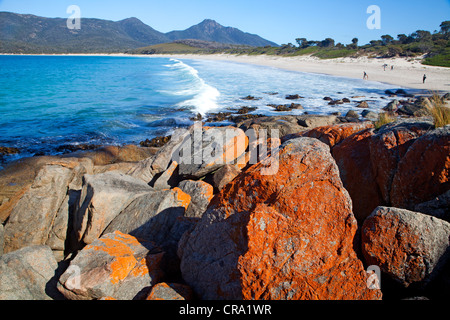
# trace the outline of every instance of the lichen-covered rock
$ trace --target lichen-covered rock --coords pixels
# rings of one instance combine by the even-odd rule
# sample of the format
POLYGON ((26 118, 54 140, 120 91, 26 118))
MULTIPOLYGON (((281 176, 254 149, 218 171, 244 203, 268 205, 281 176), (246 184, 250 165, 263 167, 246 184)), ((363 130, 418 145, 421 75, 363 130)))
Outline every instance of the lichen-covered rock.
POLYGON ((318 139, 326 144, 331 147, 333 147, 338 144, 346 138, 357 132, 370 128, 374 127, 372 122, 368 121, 363 122, 355 123, 347 123, 329 126, 321 127, 316 128, 308 131, 302 134, 302 136, 314 138, 318 139))
POLYGON ((434 217, 403 209, 384 207, 379 207, 365 220, 362 230, 362 250, 367 264, 379 266, 382 271, 406 287, 415 284, 424 285, 434 278, 450 257, 450 223, 434 217))
POLYGON ((163 282, 155 285, 152 289, 146 300, 192 300, 193 296, 192 290, 189 286, 181 284, 175 283, 167 283, 163 282))
POLYGON ((206 210, 214 194, 213 186, 203 181, 183 180, 178 186, 182 191, 188 194, 191 198, 191 202, 188 207, 185 214, 186 217, 195 218, 201 218, 203 214, 206 210))
POLYGON ((131 235, 137 238, 153 242, 164 250, 166 254, 167 268, 174 272, 178 271, 179 260, 176 254, 178 242, 185 231, 191 227, 191 223, 183 219, 185 213, 191 202, 191 197, 178 188, 171 189, 157 190, 144 194, 132 201, 108 226, 105 230, 104 234, 110 233, 117 231, 131 235))
POLYGON ((339 177, 338 169, 326 145, 316 139, 298 138, 284 143, 274 157, 278 157, 278 171, 271 175, 262 174, 263 162, 254 165, 241 174, 229 184, 215 197, 201 220, 192 231, 186 233, 180 241, 178 253, 181 259, 181 268, 183 277, 201 299, 376 299, 381 297, 380 290, 369 290, 366 285, 367 276, 362 264, 353 250, 353 239, 358 225, 352 213, 350 198, 339 177))
POLYGON ((428 132, 416 140, 410 147, 405 155, 400 161, 395 175, 393 178, 390 197, 392 206, 410 209, 413 209, 415 205, 432 199, 442 194, 450 189, 450 126, 446 126, 428 132))
POLYGON ((416 139, 427 132, 433 126, 428 122, 406 121, 400 121, 383 126, 372 138, 370 142, 370 150, 372 166, 374 172, 374 176, 380 189, 384 202, 390 204, 390 196, 392 183, 397 170, 398 164, 416 139))
POLYGON ((341 143, 333 148, 332 153, 335 160, 339 168, 341 178, 344 186, 349 193, 352 200, 354 214, 359 223, 362 224, 365 218, 371 214, 375 208, 383 204, 383 200, 374 176, 372 167, 369 143, 374 134, 374 129, 366 129, 347 138, 341 143))
POLYGON ((4 228, 3 224, 0 223, 0 256, 3 255, 3 251, 4 239, 4 228))
POLYGON ((71 262, 69 267, 59 280, 58 289, 66 298, 73 300, 89 300, 110 297, 120 300, 129 300, 139 297, 140 291, 159 282, 163 275, 160 265, 164 254, 162 250, 152 242, 140 240, 132 236, 117 231, 103 236, 81 250, 71 262))

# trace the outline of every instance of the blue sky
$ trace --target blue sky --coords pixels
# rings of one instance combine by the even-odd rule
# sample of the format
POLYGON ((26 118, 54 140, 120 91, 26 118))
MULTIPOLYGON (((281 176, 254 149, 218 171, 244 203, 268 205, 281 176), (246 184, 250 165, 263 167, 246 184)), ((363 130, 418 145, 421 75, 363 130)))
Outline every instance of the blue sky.
POLYGON ((136 17, 157 30, 164 32, 175 30, 182 30, 200 22, 206 18, 213 19, 225 26, 232 26, 247 32, 254 33, 277 43, 295 43, 295 38, 302 37, 312 40, 322 40, 328 36, 345 44, 350 43, 353 37, 359 38, 359 43, 364 44, 372 40, 380 39, 380 35, 389 34, 395 37, 401 33, 409 34, 419 29, 431 31, 438 30, 441 22, 450 19, 450 0, 342 0, 225 0, 129 0, 123 1, 109 0, 0 0, 0 11, 8 11, 20 13, 28 13, 48 17, 68 17, 66 10, 69 5, 79 5, 82 17, 107 19, 115 21, 130 17, 136 17), (370 15, 365 12, 370 5, 377 5, 381 11, 381 30, 371 30, 366 27, 366 22, 370 15))

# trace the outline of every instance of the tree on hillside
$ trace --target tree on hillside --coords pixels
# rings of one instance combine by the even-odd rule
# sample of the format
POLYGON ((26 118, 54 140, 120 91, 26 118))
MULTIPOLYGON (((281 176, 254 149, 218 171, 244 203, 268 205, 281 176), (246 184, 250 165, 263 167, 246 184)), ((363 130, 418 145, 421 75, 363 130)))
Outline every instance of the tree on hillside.
POLYGON ((317 41, 312 40, 308 41, 307 41, 306 45, 308 46, 306 47, 317 46, 318 46, 320 42, 321 41, 317 41))
POLYGON ((307 39, 305 38, 297 38, 295 39, 300 49, 301 48, 306 48, 307 46, 307 39))
POLYGON ((407 35, 403 34, 398 34, 397 37, 398 41, 402 44, 406 44, 408 43, 408 39, 409 37, 407 35))
POLYGON ((335 40, 331 38, 326 38, 326 39, 320 42, 320 46, 323 47, 334 47, 335 45, 335 40))
POLYGON ((428 31, 421 30, 417 30, 417 31, 411 34, 411 36, 414 40, 415 41, 427 41, 431 40, 431 33, 428 31))
POLYGON ((392 42, 393 38, 392 36, 388 35, 382 35, 381 38, 382 39, 382 43, 383 45, 387 45, 392 42))
POLYGON ((444 21, 440 24, 441 32, 441 33, 446 34, 448 34, 450 31, 450 21, 444 21))
POLYGON ((357 49, 358 47, 358 43, 359 39, 355 37, 355 39, 354 37, 351 41, 352 43, 346 46, 349 48, 353 49, 357 49))

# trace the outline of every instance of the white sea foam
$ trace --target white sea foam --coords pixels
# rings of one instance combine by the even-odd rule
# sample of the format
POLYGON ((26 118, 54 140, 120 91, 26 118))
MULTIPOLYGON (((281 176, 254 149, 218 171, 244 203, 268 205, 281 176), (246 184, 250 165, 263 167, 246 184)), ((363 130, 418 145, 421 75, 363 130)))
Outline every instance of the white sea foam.
POLYGON ((211 110, 219 108, 217 101, 221 93, 214 87, 208 84, 198 75, 198 71, 194 68, 176 59, 169 59, 174 62, 174 64, 166 65, 167 67, 180 72, 180 76, 186 80, 183 87, 178 90, 171 91, 170 94, 180 96, 190 97, 176 105, 176 106, 193 108, 197 113, 204 115, 211 110))

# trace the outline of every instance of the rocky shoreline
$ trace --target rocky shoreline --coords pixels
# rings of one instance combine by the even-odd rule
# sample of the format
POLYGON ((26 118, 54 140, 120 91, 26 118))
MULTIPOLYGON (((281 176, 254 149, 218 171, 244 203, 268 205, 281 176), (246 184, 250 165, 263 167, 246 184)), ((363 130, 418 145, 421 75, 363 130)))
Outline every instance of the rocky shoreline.
POLYGON ((41 300, 55 299, 86 300, 146 300, 284 299, 355 300, 404 299, 418 296, 437 299, 450 293, 450 214, 449 210, 450 126, 436 128, 425 112, 429 99, 404 97, 408 99, 391 101, 384 111, 409 117, 375 128, 374 122, 348 116, 284 115, 272 117, 254 116, 249 108, 239 110, 238 115, 226 114, 209 115, 209 120, 232 121, 234 125, 207 127, 198 122, 189 128, 176 131, 172 136, 142 142, 141 146, 107 147, 55 156, 32 157, 13 163, 0 172, 0 299, 41 300), (374 275, 366 270, 380 270, 381 286, 371 285, 374 275))

